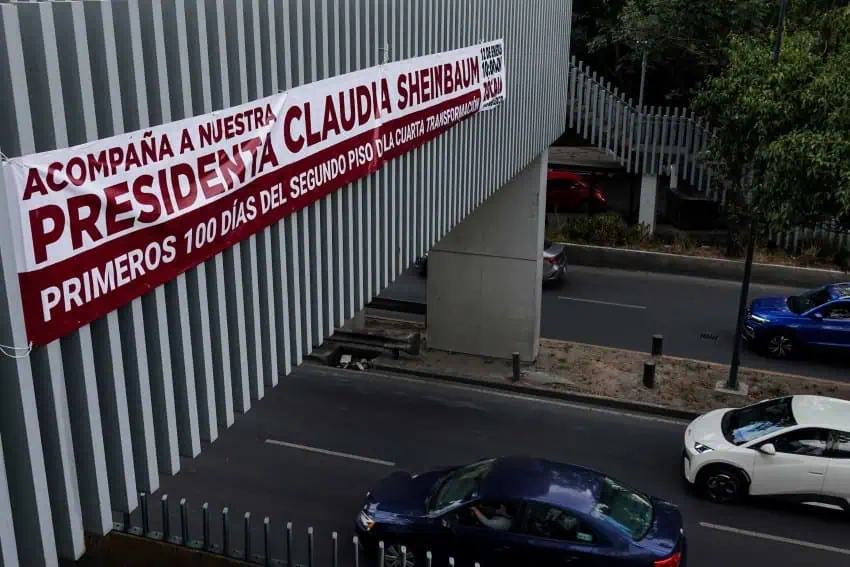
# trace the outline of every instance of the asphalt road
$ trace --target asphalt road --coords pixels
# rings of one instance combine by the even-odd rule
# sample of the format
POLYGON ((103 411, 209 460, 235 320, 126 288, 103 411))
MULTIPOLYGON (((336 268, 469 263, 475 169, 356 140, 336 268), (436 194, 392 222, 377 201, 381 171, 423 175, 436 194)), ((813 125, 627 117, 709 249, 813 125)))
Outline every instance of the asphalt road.
MULTIPOLYGON (((294 522, 297 553, 305 553, 307 525, 315 529, 317 566, 329 557, 331 532, 338 529, 342 559, 351 555, 352 524, 367 489, 394 469, 419 470, 496 455, 523 454, 591 466, 682 507, 689 539, 689 567, 748 567, 752 564, 817 567, 847 565, 850 560, 850 521, 837 513, 820 509, 788 507, 760 502, 727 507, 706 502, 689 493, 682 480, 679 460, 684 424, 680 422, 446 384, 307 366, 297 370, 193 461, 184 460, 181 474, 164 480, 160 494, 168 493, 172 502, 182 497, 188 498, 193 537, 200 537, 199 504, 207 500, 215 514, 225 504, 238 520, 247 511, 252 512, 254 551, 262 552, 262 517, 270 516, 273 555, 280 555, 284 521, 294 522)), ((220 541, 220 520, 216 515, 212 522, 213 539, 220 541)), ((233 529, 234 549, 243 546, 240 530, 233 529)), ((151 512, 153 526, 158 529, 159 508, 151 512)), ((171 516, 175 534, 179 530, 176 516, 171 516)))
MULTIPOLYGON (((570 266, 566 283, 557 289, 545 289, 542 304, 541 332, 544 337, 648 352, 653 334, 664 335, 664 354, 727 364, 731 359, 740 287, 739 283, 682 276, 575 266, 570 266)), ((742 366, 833 379, 850 379, 850 365, 846 359, 821 355, 780 362, 745 350, 742 357, 742 366)), ((385 297, 420 302, 426 302, 426 280, 408 271, 381 295, 385 297)), ((804 290, 771 286, 752 285, 749 298, 767 295, 788 295, 798 293, 804 290)))

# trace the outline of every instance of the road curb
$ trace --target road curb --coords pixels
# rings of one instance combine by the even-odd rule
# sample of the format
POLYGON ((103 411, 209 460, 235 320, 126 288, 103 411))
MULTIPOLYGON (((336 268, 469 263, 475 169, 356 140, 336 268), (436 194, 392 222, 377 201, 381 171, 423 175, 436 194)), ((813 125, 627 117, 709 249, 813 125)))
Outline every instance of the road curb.
POLYGON ((518 384, 494 382, 449 372, 443 372, 410 368, 397 364, 385 362, 377 362, 373 360, 370 364, 370 370, 415 376, 451 383, 480 387, 501 391, 560 400, 648 414, 670 418, 690 421, 702 414, 658 405, 630 401, 601 396, 543 389, 518 384))
MULTIPOLYGON (((569 264, 576 265, 673 274, 723 280, 740 281, 743 277, 744 265, 742 261, 608 247, 563 243, 567 249, 569 264)), ((850 278, 845 272, 821 269, 795 267, 771 264, 753 263, 752 281, 759 284, 809 288, 844 280, 850 278)))

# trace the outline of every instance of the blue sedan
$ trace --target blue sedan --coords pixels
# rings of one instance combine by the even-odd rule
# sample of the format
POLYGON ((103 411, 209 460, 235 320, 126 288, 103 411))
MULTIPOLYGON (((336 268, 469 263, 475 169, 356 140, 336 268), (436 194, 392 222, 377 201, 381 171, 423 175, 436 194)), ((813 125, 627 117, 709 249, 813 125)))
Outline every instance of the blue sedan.
POLYGON ((412 567, 425 565, 426 552, 431 551, 435 565, 447 565, 449 556, 455 558, 458 566, 471 566, 476 562, 485 567, 531 566, 540 567, 569 565, 573 567, 680 567, 685 565, 686 547, 682 515, 677 507, 665 501, 642 494, 601 473, 582 467, 523 457, 506 457, 480 461, 469 465, 414 475, 399 471, 384 479, 369 493, 356 521, 356 529, 361 543, 369 551, 375 551, 379 542, 384 542, 384 566, 389 567, 412 567))
POLYGON ((744 338, 757 348, 776 358, 788 358, 805 347, 850 349, 850 283, 837 283, 811 290, 799 296, 758 298, 752 302, 745 321, 744 338))

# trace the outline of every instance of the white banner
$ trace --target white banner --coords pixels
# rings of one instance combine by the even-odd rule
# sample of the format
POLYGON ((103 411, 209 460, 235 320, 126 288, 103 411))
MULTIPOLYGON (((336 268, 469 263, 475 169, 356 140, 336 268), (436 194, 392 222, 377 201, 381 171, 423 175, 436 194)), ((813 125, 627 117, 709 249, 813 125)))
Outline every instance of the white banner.
POLYGON ((500 106, 505 100, 504 43, 499 40, 462 49, 401 61, 339 76, 224 110, 73 147, 9 160, 3 169, 28 334, 34 344, 44 344, 106 314, 256 232, 344 186, 377 170, 383 163, 417 147, 474 114, 500 106))

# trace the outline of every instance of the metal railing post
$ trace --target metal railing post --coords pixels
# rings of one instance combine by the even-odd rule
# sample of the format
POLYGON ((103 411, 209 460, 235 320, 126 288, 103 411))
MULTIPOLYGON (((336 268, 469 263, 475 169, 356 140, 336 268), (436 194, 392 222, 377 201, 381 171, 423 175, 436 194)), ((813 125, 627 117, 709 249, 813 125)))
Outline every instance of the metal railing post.
POLYGON ((161 517, 162 525, 163 541, 168 542, 171 536, 170 524, 170 520, 168 500, 168 495, 164 494, 161 498, 161 517))

